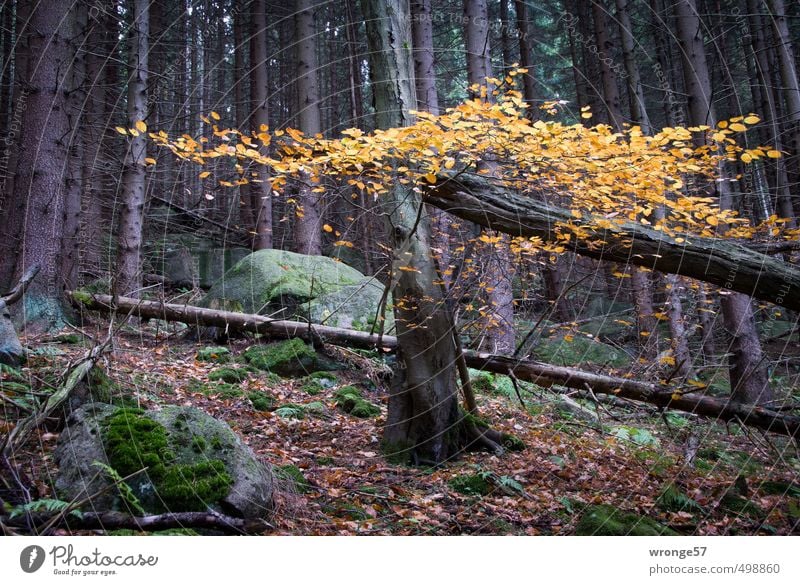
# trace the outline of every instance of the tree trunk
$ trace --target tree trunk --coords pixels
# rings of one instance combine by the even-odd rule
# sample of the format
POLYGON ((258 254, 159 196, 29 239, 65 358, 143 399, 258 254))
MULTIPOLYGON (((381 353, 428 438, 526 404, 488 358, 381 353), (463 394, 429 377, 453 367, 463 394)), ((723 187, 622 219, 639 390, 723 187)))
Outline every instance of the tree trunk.
MULTIPOLYGON (((295 7, 296 44, 297 50, 297 92, 299 111, 299 129, 306 135, 311 137, 322 132, 320 106, 320 97, 318 75, 318 63, 316 49, 316 27, 315 22, 317 6, 317 0, 296 0, 295 7)), ((302 173, 299 179, 298 207, 296 213, 294 240, 296 251, 303 254, 319 255, 323 252, 321 239, 322 229, 317 195, 312 190, 309 175, 302 173)))
MULTIPOLYGON (((242 132, 246 132, 249 125, 248 118, 250 114, 249 101, 249 88, 248 84, 249 76, 245 64, 245 57, 249 45, 245 39, 245 33, 247 26, 246 0, 234 0, 233 23, 234 45, 233 90, 236 124, 236 128, 242 132)), ((252 207, 249 200, 251 185, 242 185, 237 188, 237 199, 236 203, 239 213, 239 218, 242 228, 250 232, 255 231, 255 221, 252 207)))
MULTIPOLYGON (((768 402, 772 399, 766 365, 762 352, 750 298, 730 291, 725 291, 720 300, 724 325, 730 340, 729 361, 730 382, 732 391, 732 399, 749 404, 768 402)), ((687 94, 690 123, 695 126, 706 124, 714 128, 717 122, 712 103, 711 81, 704 48, 702 28, 695 0, 679 0, 675 6, 678 24, 677 30, 682 50, 685 90, 687 94)), ((722 162, 720 168, 720 180, 715 183, 721 209, 734 209, 736 204, 729 180, 731 175, 722 162)))
MULTIPOLYGON (((450 317, 437 282, 438 277, 431 255, 430 236, 425 219, 414 228, 422 202, 414 191, 398 183, 382 200, 388 232, 393 239, 396 263, 407 263, 412 270, 397 271, 393 280, 399 351, 398 367, 393 380, 384 435, 384 449, 387 454, 420 464, 441 464, 460 449, 453 434, 459 419, 455 367, 456 356, 450 317)), ((404 1, 362 0, 361 5, 365 21, 377 125, 383 129, 407 125, 411 122, 409 111, 415 109, 409 16, 404 1)))
MULTIPOLYGON (((130 139, 123 177, 123 190, 118 232, 118 243, 116 277, 113 290, 119 295, 138 296, 142 283, 141 259, 145 198, 145 163, 147 140, 147 132, 140 132, 130 139)), ((147 118, 148 51, 149 39, 149 0, 133 0, 133 20, 130 37, 128 100, 128 127, 134 129, 137 123, 147 118)))
POLYGON ((15 209, 25 213, 19 224, 22 228, 21 247, 17 257, 16 274, 22 275, 30 265, 39 264, 42 271, 26 292, 22 309, 26 323, 39 330, 62 326, 65 318, 62 302, 61 261, 61 248, 64 220, 65 164, 69 156, 67 140, 70 131, 64 84, 68 84, 73 52, 71 41, 77 34, 71 0, 55 0, 47 4, 26 0, 18 3, 18 14, 25 29, 20 30, 23 47, 31 57, 23 83, 19 107, 24 109, 20 126, 22 130, 19 159, 14 185, 15 209))
MULTIPOLYGON (((256 133, 265 132, 269 125, 268 90, 268 76, 267 71, 268 61, 266 21, 266 0, 255 0, 252 4, 253 29, 251 39, 251 98, 254 111, 251 118, 253 131, 256 133)), ((251 193, 256 233, 253 244, 255 250, 273 248, 272 193, 268 169, 262 168, 259 173, 258 182, 251 182, 251 193)))
MULTIPOLYGON (((676 384, 660 384, 604 375, 573 368, 472 351, 464 351, 465 364, 472 368, 508 375, 547 387, 556 384, 580 390, 590 389, 597 394, 608 394, 722 420, 739 422, 792 437, 800 436, 800 418, 757 406, 747 406, 697 394, 696 387, 683 388, 676 384)), ((364 332, 293 321, 272 320, 264 316, 201 308, 183 304, 170 304, 126 298, 114 298, 109 295, 94 295, 72 294, 73 302, 80 308, 105 312, 117 312, 124 315, 181 322, 195 326, 199 324, 262 334, 277 337, 297 337, 310 341, 314 339, 352 347, 367 348, 379 347, 386 351, 407 348, 408 337, 381 336, 364 332)), ((397 393, 390 395, 389 422, 395 417, 398 397, 397 393)), ((407 405, 405 416, 415 416, 424 406, 414 403, 407 405)), ((424 404, 439 410, 441 405, 431 404, 431 398, 425 398, 424 404)), ((404 389, 401 395, 410 400, 410 391, 404 389)), ((406 435, 401 435, 399 441, 408 445, 406 435)), ((393 431, 387 422, 386 436, 393 431)), ((424 359, 435 361, 435 355, 424 359)), ((409 424, 409 419, 402 419, 402 423, 409 424)))
POLYGON ((550 206, 532 197, 521 196, 484 177, 462 174, 457 177, 442 174, 433 189, 424 194, 425 201, 464 219, 513 236, 540 237, 543 241, 564 243, 558 237, 558 226, 570 223, 585 228, 591 236, 592 242, 574 238, 565 246, 568 251, 591 258, 636 265, 667 273, 674 273, 710 283, 791 309, 800 309, 800 270, 791 264, 759 252, 738 241, 692 236, 691 241, 676 243, 668 236, 641 223, 627 222, 615 225, 615 232, 595 227, 596 218, 587 215, 578 220, 567 210, 550 206))
POLYGON ((514 0, 519 40, 520 59, 519 63, 521 67, 528 70, 526 73, 522 74, 523 84, 523 96, 525 103, 530 107, 526 113, 529 119, 534 120, 538 118, 539 111, 536 102, 536 86, 534 72, 534 67, 527 6, 525 0, 514 0))
MULTIPOLYGON (((485 250, 485 254, 481 254, 489 310, 483 321, 484 335, 480 341, 480 346, 488 345, 489 351, 500 353, 512 353, 515 347, 514 316, 512 281, 513 268, 511 261, 507 238, 503 235, 500 241, 485 250)), ((467 64, 468 80, 471 86, 480 86, 480 91, 471 90, 475 96, 483 96, 488 101, 494 101, 493 87, 486 81, 492 74, 488 12, 486 0, 464 0, 464 34, 467 64)), ((479 162, 478 169, 490 175, 497 173, 497 163, 488 155, 485 160, 479 162)))

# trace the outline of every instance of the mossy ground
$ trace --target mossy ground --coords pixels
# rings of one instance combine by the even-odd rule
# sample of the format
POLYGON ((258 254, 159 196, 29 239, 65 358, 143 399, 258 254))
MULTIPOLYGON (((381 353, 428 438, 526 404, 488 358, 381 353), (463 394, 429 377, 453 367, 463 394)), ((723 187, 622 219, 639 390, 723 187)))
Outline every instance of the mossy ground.
POLYGON ((217 346, 210 346, 199 349, 195 358, 199 361, 203 361, 221 363, 228 363, 231 359, 231 352, 227 347, 217 346))
POLYGON ((250 365, 261 370, 284 376, 290 376, 312 372, 318 368, 319 360, 315 350, 299 338, 292 339, 267 345, 255 345, 248 348, 244 353, 244 357, 250 365))
POLYGON ((338 390, 335 394, 336 405, 344 411, 358 418, 371 418, 379 416, 381 411, 379 407, 364 399, 359 389, 354 386, 345 386, 338 390))
POLYGON ((623 511, 611 505, 603 504, 599 505, 586 506, 576 527, 575 533, 579 536, 675 536, 676 532, 649 517, 639 515, 623 511))

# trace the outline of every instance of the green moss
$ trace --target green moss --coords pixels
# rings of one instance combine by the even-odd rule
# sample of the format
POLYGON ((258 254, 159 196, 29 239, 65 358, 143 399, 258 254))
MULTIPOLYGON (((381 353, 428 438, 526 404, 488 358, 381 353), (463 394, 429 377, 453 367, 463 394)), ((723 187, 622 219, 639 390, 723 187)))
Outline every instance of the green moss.
POLYGON ((201 436, 196 436, 192 438, 191 446, 192 450, 199 454, 203 452, 208 447, 206 440, 201 436))
POLYGON ((227 363, 231 358, 231 353, 228 348, 219 346, 208 346, 197 351, 196 358, 199 361, 204 361, 222 363, 227 363))
POLYGON ((147 473, 155 483, 165 476, 167 466, 174 457, 168 446, 168 437, 166 429, 158 423, 144 416, 144 411, 138 409, 122 408, 104 421, 104 442, 109 463, 123 478, 146 467, 147 473))
POLYGON ((317 464, 322 466, 331 465, 335 462, 334 458, 329 456, 318 456, 316 459, 317 464))
POLYGON ((166 509, 175 509, 189 511, 204 511, 212 504, 225 497, 233 484, 233 478, 226 472, 224 463, 220 460, 216 459, 193 464, 185 464, 173 465, 169 467, 162 481, 157 487, 157 491, 164 502, 166 509))
POLYGON ((611 505, 602 504, 589 506, 585 508, 579 520, 574 533, 579 536, 671 536, 678 534, 669 528, 648 517, 625 512, 611 505))
POLYGON ((770 495, 775 495, 796 497, 800 498, 800 484, 794 483, 789 483, 781 481, 764 481, 757 487, 764 493, 770 495))
POLYGON ((276 467, 274 469, 277 476, 287 482, 291 482, 298 493, 307 493, 310 489, 310 485, 303 473, 297 466, 290 464, 276 467))
POLYGON ((482 496, 487 495, 492 492, 492 485, 483 474, 478 473, 458 476, 450 480, 448 484, 451 488, 460 493, 467 495, 473 495, 482 496))
POLYGON ((502 436, 502 443, 505 448, 510 451, 520 451, 525 450, 526 446, 524 442, 513 434, 503 433, 502 436))
POLYGON ((247 397, 256 411, 270 411, 275 409, 275 398, 271 395, 265 392, 249 392, 247 397))
POLYGON ((319 401, 315 401, 304 405, 304 411, 308 414, 315 416, 323 416, 327 413, 327 409, 324 403, 319 401))
POLYGON ((344 411, 354 416, 361 418, 371 418, 380 415, 380 408, 364 399, 359 389, 353 386, 345 386, 337 391, 334 396, 335 397, 336 405, 344 411))
POLYGON ((293 403, 287 403, 282 405, 275 410, 275 414, 282 418, 291 419, 301 419, 305 418, 305 414, 304 407, 301 405, 293 403))
POLYGON ((762 509, 748 499, 728 491, 720 500, 720 509, 738 516, 747 516, 756 519, 763 518, 766 514, 762 509))
POLYGON ((293 339, 264 346, 258 345, 252 346, 245 351, 244 357, 250 364, 258 369, 286 376, 290 376, 300 372, 314 371, 318 365, 317 355, 313 348, 297 337, 293 339))
MULTIPOLYGON (((120 408, 103 422, 103 438, 109 464, 120 476, 125 477, 147 467, 147 474, 165 510, 204 511, 210 503, 218 501, 226 496, 233 482, 222 461, 217 459, 204 461, 196 464, 174 464, 175 456, 169 447, 169 433, 165 427, 144 415, 141 409, 120 408)), ((194 437, 190 445, 196 453, 206 449, 206 441, 201 437, 194 437)), ((187 424, 179 416, 173 425, 179 430, 187 424)))
POLYGON ((622 350, 592 338, 576 335, 569 342, 562 338, 545 339, 540 341, 533 350, 534 358, 555 365, 574 366, 587 363, 615 367, 623 367, 631 363, 631 358, 622 350))
POLYGON ((333 388, 338 382, 336 375, 330 372, 321 371, 319 372, 315 372, 305 377, 301 380, 302 384, 301 389, 306 393, 310 395, 317 395, 327 389, 333 388))
POLYGON ((243 368, 222 367, 211 372, 208 376, 208 381, 220 381, 233 384, 234 383, 239 383, 248 378, 248 371, 243 368))
POLYGON ((194 391, 198 391, 206 396, 213 396, 224 399, 235 399, 241 397, 244 393, 241 387, 235 384, 230 384, 222 382, 222 383, 199 384, 194 391))
POLYGON ((71 295, 73 300, 78 303, 88 306, 92 300, 92 293, 89 292, 83 289, 73 291, 71 295))

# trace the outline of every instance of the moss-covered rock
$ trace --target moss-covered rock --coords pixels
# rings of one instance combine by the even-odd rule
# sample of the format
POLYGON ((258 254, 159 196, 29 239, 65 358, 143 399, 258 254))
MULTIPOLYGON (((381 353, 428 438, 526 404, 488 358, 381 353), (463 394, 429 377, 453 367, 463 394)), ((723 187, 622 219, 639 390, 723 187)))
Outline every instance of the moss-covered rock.
POLYGON ((208 378, 209 381, 220 381, 233 384, 235 383, 239 383, 247 379, 249 373, 247 369, 243 368, 221 367, 209 373, 208 378))
POLYGON ((720 500, 719 506, 724 512, 739 516, 747 516, 754 519, 764 518, 767 514, 760 507, 748 499, 729 490, 720 500))
POLYGON ((305 409, 303 405, 292 403, 287 403, 275 408, 275 414, 280 417, 287 419, 295 419, 299 420, 305 418, 305 409))
POLYGON ((244 357, 250 365, 261 370, 287 377, 303 376, 316 371, 334 369, 337 365, 320 355, 309 345, 299 338, 292 339, 267 345, 255 345, 248 348, 244 353, 244 357))
POLYGON ((315 372, 301 379, 301 389, 309 395, 315 395, 319 394, 325 390, 333 388, 338 382, 336 375, 330 372, 323 371, 319 372, 315 372))
POLYGON ((228 348, 220 346, 208 346, 197 351, 196 358, 199 361, 204 361, 220 363, 226 363, 230 361, 231 357, 231 353, 228 348))
POLYGON ((345 386, 337 391, 334 396, 335 397, 336 405, 344 411, 359 418, 370 418, 378 416, 381 412, 379 407, 364 399, 359 389, 354 386, 345 386))
POLYGON ((303 255, 280 250, 271 249, 257 251, 245 257, 224 274, 211 288, 205 298, 201 301, 201 305, 209 307, 213 304, 236 302, 244 312, 251 313, 271 314, 283 310, 280 317, 290 318, 302 303, 361 281, 365 276, 351 267, 327 257, 303 255))
POLYGON ((59 466, 56 488, 57 493, 69 501, 97 493, 91 504, 95 510, 124 508, 124 502, 119 490, 107 489, 114 478, 98 474, 93 464, 99 462, 112 468, 117 476, 125 477, 132 494, 149 514, 170 511, 203 511, 210 508, 248 518, 265 517, 271 508, 272 475, 241 442, 224 422, 219 421, 197 409, 186 407, 166 407, 159 411, 146 411, 92 403, 72 413, 67 427, 61 435, 55 456, 59 466))
POLYGON ((671 536, 679 534, 649 517, 623 511, 611 505, 602 504, 587 506, 584 510, 575 529, 575 534, 579 536, 671 536))
POLYGON ((266 392, 258 391, 248 393, 247 396, 254 409, 258 411, 271 411, 276 409, 276 402, 275 397, 266 392))
POLYGON ((458 476, 450 480, 448 484, 452 489, 465 495, 482 496, 490 494, 493 488, 492 485, 484 475, 476 472, 476 474, 467 474, 458 476))
MULTIPOLYGON (((373 278, 366 277, 357 283, 341 287, 337 290, 321 295, 302 305, 297 312, 314 323, 323 323, 328 326, 366 331, 371 330, 375 324, 378 308, 384 293, 384 286, 373 278)), ((386 309, 384 313, 384 331, 388 332, 394 328, 394 320, 391 295, 387 301, 386 309)))

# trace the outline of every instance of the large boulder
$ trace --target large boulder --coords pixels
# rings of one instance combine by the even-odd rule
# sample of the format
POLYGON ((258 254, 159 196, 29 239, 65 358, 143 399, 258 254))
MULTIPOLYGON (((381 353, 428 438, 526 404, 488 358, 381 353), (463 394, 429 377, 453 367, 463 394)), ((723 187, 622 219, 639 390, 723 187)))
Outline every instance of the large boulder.
MULTIPOLYGON (((385 288, 382 284, 373 278, 365 277, 356 284, 344 286, 334 291, 319 296, 304 304, 300 312, 313 323, 323 323, 328 326, 365 331, 370 331, 376 319, 378 308, 383 296, 385 288)), ((385 332, 389 330, 395 325, 390 297, 387 301, 386 321, 384 327, 385 332)))
MULTIPOLYGON (((213 285, 200 304, 205 307, 269 315, 284 319, 310 320, 315 323, 366 330, 373 323, 384 289, 383 285, 342 262, 323 256, 312 256, 277 250, 260 250, 249 255, 241 260, 213 285)), ((391 311, 387 311, 387 319, 391 320, 391 311)))
POLYGON ((4 300, 0 299, 0 364, 4 364, 12 366, 18 366, 24 361, 25 357, 24 350, 20 342, 11 318, 10 312, 4 300))
POLYGON ((229 426, 196 408, 169 406, 157 411, 146 411, 96 403, 91 403, 73 412, 61 437, 54 456, 59 469, 55 484, 57 494, 62 500, 73 501, 92 496, 91 507, 96 510, 121 509, 141 513, 123 492, 128 490, 109 489, 115 477, 131 477, 125 482, 146 513, 215 510, 242 518, 264 518, 272 509, 273 477, 271 472, 231 430, 229 426))

